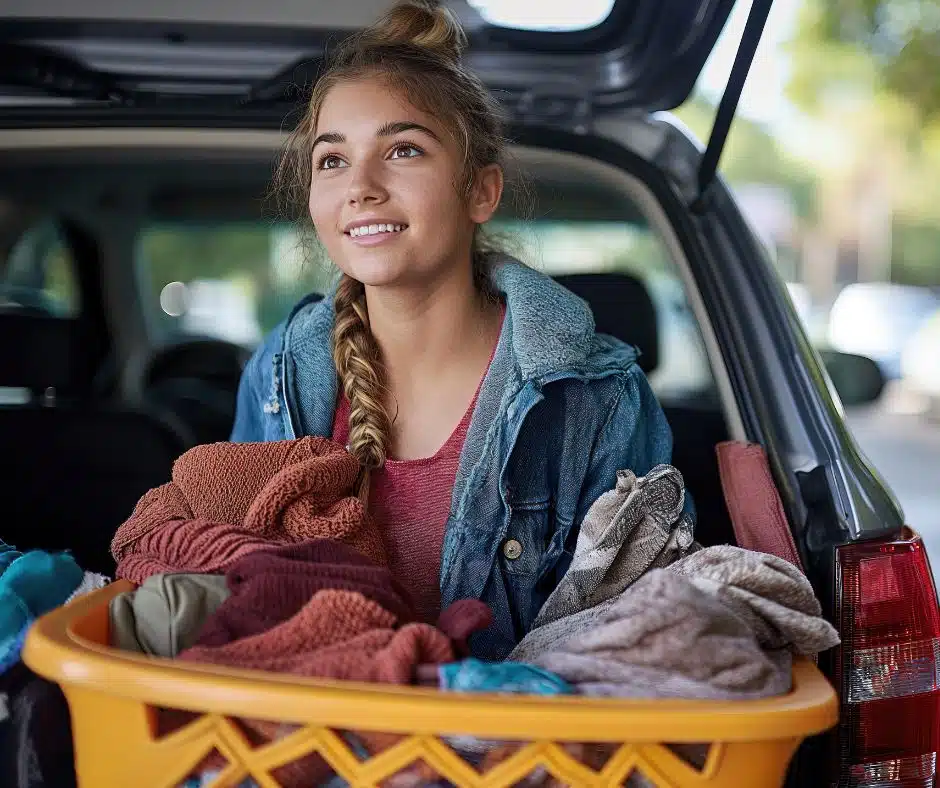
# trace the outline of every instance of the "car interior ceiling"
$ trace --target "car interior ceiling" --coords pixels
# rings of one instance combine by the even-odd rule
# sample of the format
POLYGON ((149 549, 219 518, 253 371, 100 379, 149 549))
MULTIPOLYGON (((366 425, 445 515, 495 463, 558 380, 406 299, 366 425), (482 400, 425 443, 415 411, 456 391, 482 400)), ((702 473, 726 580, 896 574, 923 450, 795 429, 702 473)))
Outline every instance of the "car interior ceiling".
MULTIPOLYGON (((193 443, 228 439, 239 372, 247 356, 245 349, 224 342, 197 340, 172 343, 165 348, 140 348, 142 391, 131 397, 119 382, 132 360, 118 362, 113 333, 122 329, 107 318, 100 229, 93 220, 96 211, 131 205, 151 219, 260 219, 271 170, 270 156, 227 157, 224 164, 207 152, 123 153, 118 154, 0 158, 0 203, 22 195, 24 204, 57 218, 76 264, 81 308, 74 318, 53 317, 36 308, 0 301, 0 341, 5 361, 0 367, 0 386, 32 391, 30 402, 0 406, 0 440, 7 449, 2 492, 7 506, 3 538, 22 547, 71 550, 86 568, 106 572, 114 567, 109 556, 110 538, 144 492, 168 480, 174 458, 193 443)), ((704 545, 735 541, 720 485, 714 446, 729 437, 724 417, 714 401, 662 401, 674 434, 674 463, 684 475, 698 512, 697 537, 704 545)), ((648 374, 657 367, 662 336, 654 303, 643 281, 627 273, 570 274, 556 278, 591 304, 599 329, 641 348, 641 365, 648 374)), ((644 221, 628 194, 581 172, 566 159, 563 166, 526 166, 532 215, 581 220, 644 221)))

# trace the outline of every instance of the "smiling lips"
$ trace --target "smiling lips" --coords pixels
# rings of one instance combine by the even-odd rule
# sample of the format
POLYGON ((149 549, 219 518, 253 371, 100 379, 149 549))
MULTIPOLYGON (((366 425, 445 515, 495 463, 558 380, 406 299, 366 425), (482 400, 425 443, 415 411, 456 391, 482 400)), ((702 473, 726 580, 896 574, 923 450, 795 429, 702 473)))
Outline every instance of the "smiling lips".
POLYGON ((407 228, 408 225, 392 223, 376 223, 374 224, 365 224, 352 227, 344 233, 358 244, 372 245, 383 242, 392 238, 407 228))

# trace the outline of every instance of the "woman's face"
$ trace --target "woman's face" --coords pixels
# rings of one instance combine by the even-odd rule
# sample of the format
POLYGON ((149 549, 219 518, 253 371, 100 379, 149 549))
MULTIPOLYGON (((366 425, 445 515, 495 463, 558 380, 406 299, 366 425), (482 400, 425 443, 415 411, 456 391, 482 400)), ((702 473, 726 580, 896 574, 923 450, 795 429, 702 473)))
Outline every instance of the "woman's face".
POLYGON ((313 144, 309 208, 318 236, 333 262, 346 274, 368 286, 420 286, 468 264, 475 225, 487 221, 498 205, 502 182, 498 168, 478 180, 469 197, 457 191, 463 170, 463 154, 453 137, 436 118, 417 109, 379 79, 368 79, 338 84, 329 91, 321 107, 313 144))

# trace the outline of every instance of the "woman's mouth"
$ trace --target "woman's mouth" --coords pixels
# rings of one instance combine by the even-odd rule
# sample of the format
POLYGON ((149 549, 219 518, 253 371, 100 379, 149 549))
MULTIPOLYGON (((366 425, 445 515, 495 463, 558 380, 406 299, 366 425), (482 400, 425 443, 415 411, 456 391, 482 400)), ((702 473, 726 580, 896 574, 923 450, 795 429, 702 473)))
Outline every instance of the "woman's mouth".
POLYGON ((373 245, 387 241, 395 237, 403 231, 409 226, 404 224, 382 223, 362 225, 351 228, 345 233, 350 239, 360 245, 373 245))

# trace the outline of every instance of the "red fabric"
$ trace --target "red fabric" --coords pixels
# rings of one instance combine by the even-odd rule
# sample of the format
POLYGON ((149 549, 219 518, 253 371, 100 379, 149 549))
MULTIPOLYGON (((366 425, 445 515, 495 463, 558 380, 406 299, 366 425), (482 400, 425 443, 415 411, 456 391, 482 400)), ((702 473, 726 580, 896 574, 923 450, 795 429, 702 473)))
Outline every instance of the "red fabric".
POLYGON ((218 574, 246 555, 259 550, 267 550, 289 542, 286 537, 276 538, 262 538, 246 532, 242 527, 199 519, 168 519, 158 527, 142 536, 118 563, 116 575, 139 585, 154 574, 186 572, 210 574, 218 574))
POLYGON ((492 624, 492 612, 488 606, 479 600, 471 599, 461 599, 453 603, 442 612, 436 623, 437 628, 446 633, 451 640, 457 654, 461 658, 470 657, 469 637, 476 632, 484 630, 492 624))
POLYGON ((157 572, 211 572, 223 568, 211 539, 218 538, 233 561, 260 545, 276 545, 327 537, 347 543, 375 562, 384 565, 386 558, 381 536, 368 517, 361 502, 351 494, 359 472, 358 462, 342 446, 322 438, 306 437, 299 440, 244 444, 220 443, 198 446, 184 453, 174 464, 172 481, 143 495, 129 519, 119 528, 112 542, 112 553, 118 564, 117 576, 139 583, 157 572), (193 542, 194 531, 200 535, 199 545, 193 542))
POLYGON ((371 562, 352 548, 332 540, 315 540, 306 543, 250 553, 232 565, 226 573, 226 581, 231 594, 205 623, 194 647, 215 647, 265 632, 293 616, 319 591, 329 590, 358 592, 391 613, 400 625, 414 620, 412 605, 407 595, 388 570, 371 562))
POLYGON ((746 549, 775 555, 803 569, 802 565, 785 512, 771 473, 766 453, 760 445, 728 440, 717 445, 716 449, 723 491, 738 545, 746 549))
POLYGON ((397 630, 397 617, 359 592, 332 590, 318 592, 292 617, 263 632, 217 646, 194 646, 179 655, 179 659, 234 667, 300 675, 370 682, 410 683, 416 664, 453 661, 456 656, 447 636, 429 624, 410 623, 397 630))

